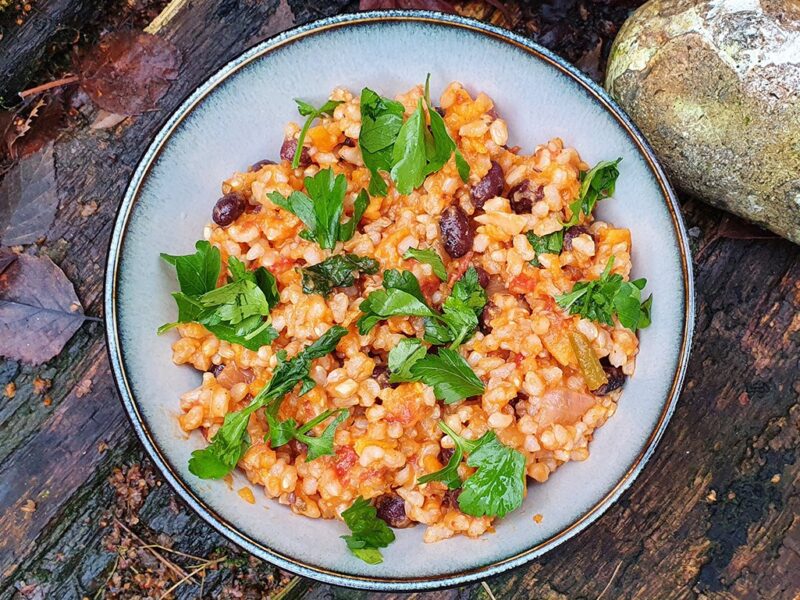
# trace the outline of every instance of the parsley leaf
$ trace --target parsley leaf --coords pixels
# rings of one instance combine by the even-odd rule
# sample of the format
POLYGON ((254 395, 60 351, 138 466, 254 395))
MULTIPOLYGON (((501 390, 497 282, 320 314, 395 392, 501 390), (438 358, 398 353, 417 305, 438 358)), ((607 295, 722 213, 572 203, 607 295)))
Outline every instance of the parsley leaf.
POLYGON ((304 182, 308 195, 295 190, 287 198, 276 192, 271 192, 268 197, 275 204, 296 215, 308 228, 299 235, 305 239, 315 240, 322 249, 333 249, 337 241, 346 241, 352 238, 356 227, 368 205, 368 196, 362 191, 355 201, 353 217, 345 224, 340 223, 347 186, 346 178, 341 173, 335 177, 331 168, 321 170, 312 177, 306 177, 304 182))
POLYGON ((447 281, 447 273, 443 261, 436 251, 432 249, 423 249, 409 248, 402 256, 405 260, 414 259, 422 263, 429 264, 432 268, 435 275, 442 281, 447 281))
POLYGON ((404 108, 401 103, 382 97, 368 88, 364 88, 361 94, 360 103, 362 122, 359 137, 359 145, 364 163, 371 173, 371 179, 369 187, 369 193, 375 196, 384 196, 388 190, 385 182, 378 171, 390 171, 392 167, 392 157, 394 145, 403 123, 404 108))
POLYGON ((322 456, 334 454, 334 437, 337 427, 349 417, 349 411, 345 409, 337 409, 324 412, 302 426, 298 426, 295 420, 290 418, 280 423, 269 409, 266 413, 269 426, 269 435, 270 445, 273 449, 281 446, 294 439, 306 444, 308 449, 306 459, 306 463, 322 456), (310 436, 308 432, 332 416, 335 416, 319 437, 310 436))
POLYGON ((439 314, 429 307, 421 291, 418 280, 410 271, 387 270, 384 274, 384 289, 371 292, 359 307, 364 314, 358 321, 359 332, 365 336, 379 321, 392 316, 414 316, 425 317, 425 340, 438 345, 451 343, 451 348, 455 348, 472 335, 478 325, 478 317, 486 302, 486 295, 480 285, 476 269, 471 266, 454 286, 452 292, 443 305, 443 314, 439 314))
POLYGON ((358 330, 361 335, 365 335, 381 320, 394 316, 424 316, 433 317, 437 314, 428 307, 420 288, 419 283, 413 273, 406 271, 386 270, 384 274, 384 289, 371 292, 358 308, 364 313, 358 320, 358 330))
POLYGON ((529 263, 536 267, 541 265, 538 259, 539 255, 544 254, 560 254, 563 248, 564 229, 563 229, 541 236, 537 236, 531 231, 526 233, 528 240, 536 254, 536 255, 529 263))
POLYGON ((471 337, 478 326, 478 319, 487 301, 485 292, 480 285, 477 270, 471 266, 455 284, 450 295, 445 301, 442 308, 443 312, 439 323, 427 318, 425 322, 425 340, 435 344, 442 344, 451 343, 451 349, 456 347, 471 337))
POLYGON ((359 142, 365 164, 372 174, 369 190, 371 194, 381 196, 387 193, 387 186, 378 171, 389 171, 399 193, 407 194, 422 185, 426 176, 441 169, 454 153, 458 172, 463 181, 467 181, 470 170, 469 165, 457 148, 456 143, 448 133, 444 120, 433 108, 429 99, 429 77, 426 81, 424 100, 420 99, 414 112, 403 122, 404 108, 402 104, 380 96, 368 88, 362 89, 361 102, 362 124, 359 142))
POLYGON ((563 224, 566 229, 579 223, 581 213, 585 216, 590 216, 597 202, 614 194, 616 181, 619 175, 618 164, 623 159, 619 158, 614 161, 602 161, 589 171, 582 174, 582 182, 577 199, 570 204, 571 218, 563 224))
POLYGON ((369 564, 380 564, 383 560, 379 548, 385 548, 395 540, 395 535, 386 522, 377 517, 377 509, 360 495, 350 507, 342 512, 342 518, 351 531, 352 535, 342 536, 351 552, 357 557, 369 564))
POLYGON ((200 323, 221 340, 239 344, 256 352, 261 346, 270 344, 279 335, 265 318, 279 300, 276 281, 273 275, 261 266, 255 271, 248 271, 244 263, 234 257, 229 257, 230 283, 219 287, 215 287, 220 269, 220 252, 202 240, 196 244, 197 251, 194 255, 182 256, 161 255, 165 260, 176 267, 182 291, 173 293, 178 309, 178 321, 160 326, 158 333, 164 333, 180 323, 195 322, 200 323))
POLYGON ((374 259, 353 254, 344 255, 335 255, 315 265, 298 269, 302 276, 302 289, 305 294, 319 294, 326 297, 335 287, 346 287, 354 285, 356 273, 375 274, 379 268, 379 263, 374 259))
POLYGON ((396 346, 391 349, 388 356, 388 367, 390 372, 389 383, 396 383, 414 381, 410 369, 418 360, 426 355, 427 350, 418 338, 403 338, 396 346))
POLYGON ((289 360, 285 360, 285 352, 279 353, 279 361, 269 382, 252 400, 248 406, 239 411, 227 414, 222 425, 206 448, 195 450, 189 462, 189 470, 198 477, 205 479, 218 479, 232 471, 249 446, 247 435, 247 425, 251 414, 261 408, 267 406, 277 414, 277 407, 285 395, 293 390, 298 383, 303 382, 301 394, 310 390, 314 383, 309 374, 311 362, 332 352, 338 343, 347 333, 347 329, 339 326, 332 326, 320 338, 289 360))
POLYGON ((314 120, 324 115, 333 116, 333 111, 342 101, 329 100, 317 109, 313 105, 298 99, 294 99, 298 106, 298 111, 301 116, 306 116, 307 118, 302 128, 297 141, 297 145, 292 162, 292 169, 298 169, 305 138, 310 127, 314 120))
POLYGON ((556 297, 557 304, 572 314, 578 314, 585 318, 613 326, 613 316, 616 315, 622 325, 634 331, 649 326, 651 319, 652 295, 642 303, 641 298, 641 290, 646 286, 646 279, 640 279, 630 282, 625 282, 620 274, 610 274, 614 259, 612 255, 599 279, 590 281, 577 282, 569 293, 556 297))
POLYGON ((206 240, 196 241, 196 251, 193 255, 176 256, 163 253, 160 255, 163 260, 175 267, 179 284, 182 292, 188 296, 200 295, 211 290, 215 289, 220 272, 221 260, 219 249, 213 246, 206 240))
POLYGON ((436 398, 450 404, 466 398, 483 394, 485 390, 484 384, 477 376, 464 358, 455 351, 447 348, 440 348, 437 355, 430 354, 415 361, 410 367, 410 374, 415 379, 433 387, 436 398))
POLYGON ((466 514, 477 517, 486 515, 500 517, 520 507, 524 498, 525 487, 526 461, 523 454, 500 443, 494 431, 489 431, 476 441, 467 440, 458 435, 443 422, 438 425, 456 444, 455 452, 448 463, 443 469, 419 478, 417 482, 442 481, 452 489, 460 486, 457 470, 464 453, 468 453, 467 465, 478 469, 464 481, 458 499, 460 509, 466 514))

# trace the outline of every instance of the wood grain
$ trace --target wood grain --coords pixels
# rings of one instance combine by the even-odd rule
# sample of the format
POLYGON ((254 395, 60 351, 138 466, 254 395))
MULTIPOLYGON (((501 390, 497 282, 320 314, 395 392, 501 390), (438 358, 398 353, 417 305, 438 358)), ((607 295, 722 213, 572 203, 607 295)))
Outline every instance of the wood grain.
MULTIPOLYGON (((599 598, 663 599, 702 598, 795 600, 800 594, 800 461, 800 248, 780 240, 734 240, 715 237, 722 213, 687 199, 683 210, 701 261, 695 264, 698 314, 695 341, 685 390, 658 452, 623 498, 589 529, 536 562, 487 581, 496 598, 599 598)), ((0 401, 0 598, 92 598, 110 573, 116 556, 105 550, 103 516, 115 499, 107 478, 114 467, 141 462, 143 455, 117 399, 106 359, 102 325, 87 322, 59 356, 36 370, 10 361, 0 362, 0 389, 13 380, 17 386, 15 398, 0 401), (50 406, 32 389, 35 377, 52 380, 50 406), (36 503, 34 512, 20 511, 29 499, 36 503)), ((58 215, 42 250, 61 266, 74 285, 88 315, 102 317, 102 273, 112 224, 127 181, 149 140, 171 112, 207 75, 251 45, 291 25, 348 8, 353 4, 289 0, 196 2, 184 1, 154 28, 182 51, 185 66, 156 111, 126 121, 111 130, 90 130, 93 109, 83 108, 83 118, 55 144, 59 201, 58 215), (97 211, 86 216, 89 203, 96 203, 97 211)), ((137 534, 146 540, 168 534, 178 550, 204 556, 226 543, 161 485, 152 490, 140 512, 137 534)), ((0 81, 21 90, 53 33, 52 23, 41 23, 0 42, 0 81), (20 48, 13 58, 6 50, 20 48)), ((357 592, 304 580, 285 597, 307 599, 408 597, 357 592)), ((78 2, 48 0, 42 20, 58 8, 67 19, 102 19, 105 13, 78 2)), ((418 599, 488 598, 485 588, 476 584, 462 588, 414 596, 418 599)), ((220 597, 234 575, 222 568, 206 578, 205 598, 220 597)), ((198 598, 198 586, 179 587, 177 598, 198 598)), ((263 565, 264 581, 277 571, 263 565)))

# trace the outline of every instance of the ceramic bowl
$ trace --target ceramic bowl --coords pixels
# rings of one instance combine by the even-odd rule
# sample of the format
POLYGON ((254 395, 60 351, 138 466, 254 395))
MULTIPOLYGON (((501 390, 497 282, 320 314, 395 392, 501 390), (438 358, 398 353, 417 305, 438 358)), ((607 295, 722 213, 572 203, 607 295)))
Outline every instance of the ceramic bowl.
POLYGON ((461 584, 523 564, 566 541, 598 518, 632 482, 650 457, 673 412, 686 365, 693 323, 692 283, 687 240, 675 198, 648 145, 629 120, 601 89, 548 51, 506 31, 468 19, 422 12, 377 12, 334 17, 292 30, 259 45, 223 67, 191 95, 167 122, 145 154, 128 188, 113 232, 106 278, 106 319, 110 357, 122 400, 142 443, 177 493, 215 529, 251 553, 295 573, 338 585, 385 590, 416 590, 461 584), (510 127, 510 145, 520 145, 525 152, 556 136, 578 149, 586 162, 623 157, 615 198, 599 204, 599 217, 632 230, 634 276, 648 278, 648 291, 654 294, 653 325, 643 331, 635 375, 628 380, 616 414, 596 433, 588 461, 563 465, 546 484, 531 485, 523 507, 497 523, 496 532, 475 540, 459 537, 433 544, 422 543, 423 526, 397 531, 397 541, 384 551, 384 564, 372 567, 351 556, 340 537, 348 531, 340 521, 306 519, 260 494, 254 506, 241 500, 235 491, 248 482, 237 472, 232 490, 224 482, 199 480, 187 471, 189 453, 205 444, 198 432, 188 438, 178 427, 178 395, 200 384, 200 374, 190 367, 175 367, 170 359, 174 334, 156 336, 157 326, 174 319, 174 274, 158 253, 189 254, 208 220, 223 178, 263 158, 277 158, 286 121, 299 119, 293 97, 321 102, 335 86, 345 86, 357 93, 365 84, 389 97, 423 81, 430 72, 434 98, 450 80, 460 80, 469 90, 487 92, 510 127))

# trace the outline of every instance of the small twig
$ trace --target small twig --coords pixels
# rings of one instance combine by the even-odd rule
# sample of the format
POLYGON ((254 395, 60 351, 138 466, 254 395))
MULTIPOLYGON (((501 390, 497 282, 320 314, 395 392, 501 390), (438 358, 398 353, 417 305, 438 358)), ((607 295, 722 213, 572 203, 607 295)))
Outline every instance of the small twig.
POLYGON ((155 34, 167 24, 180 10, 187 1, 188 0, 171 0, 165 7, 153 20, 148 26, 144 28, 144 33, 155 34))
POLYGON ((157 544, 149 544, 140 547, 146 549, 153 548, 158 549, 173 554, 205 563, 210 559, 201 557, 176 550, 157 544))
POLYGON ((119 520, 115 517, 113 521, 135 539, 142 548, 147 550, 149 552, 158 560, 163 564, 172 570, 179 576, 183 578, 184 580, 192 577, 191 574, 187 575, 186 571, 177 565, 167 559, 154 549, 151 544, 147 544, 137 535, 119 520))
POLYGON ((217 559, 211 560, 195 569, 189 573, 182 579, 177 582, 163 593, 158 600, 162 600, 183 584, 191 579, 193 580, 194 575, 224 560, 225 556, 217 559))
POLYGON ((79 77, 76 75, 70 75, 50 82, 33 87, 23 91, 18 94, 22 99, 32 96, 51 89, 64 86, 78 81, 79 77))
POLYGON ((109 575, 106 579, 102 586, 98 589, 94 596, 94 600, 96 600, 102 596, 105 596, 104 592, 107 591, 108 585, 112 578, 116 572, 119 564, 120 557, 119 553, 117 553, 115 561, 111 571, 109 575))
POLYGON ((605 587, 598 596, 596 600, 600 600, 603 596, 610 588, 624 561, 620 561, 617 566, 613 572, 611 577, 605 587))
POLYGON ((496 600, 496 599, 491 589, 486 581, 482 581, 481 584, 483 588, 486 592, 490 599, 491 600, 496 600))
POLYGON ((282 600, 301 580, 299 576, 295 576, 276 594, 272 596, 271 600, 282 600))

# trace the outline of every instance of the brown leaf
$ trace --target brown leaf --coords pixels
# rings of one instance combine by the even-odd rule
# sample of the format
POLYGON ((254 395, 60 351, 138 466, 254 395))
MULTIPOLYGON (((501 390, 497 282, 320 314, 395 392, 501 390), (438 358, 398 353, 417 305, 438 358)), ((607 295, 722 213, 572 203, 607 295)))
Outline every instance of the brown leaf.
POLYGON ((177 76, 181 61, 179 52, 172 43, 160 37, 142 32, 124 31, 104 36, 95 48, 77 61, 81 86, 97 106, 109 112, 127 116, 139 114, 155 108, 159 99, 165 94, 171 83, 177 76))
POLYGON ((360 0, 359 9, 363 11, 371 10, 390 9, 412 9, 437 11, 451 13, 455 13, 455 8, 453 4, 444 0, 360 0))
POLYGON ((63 95, 59 89, 35 99, 31 99, 13 111, 5 111, 0 114, 0 139, 3 143, 0 147, 0 155, 5 154, 14 160, 21 158, 38 151, 50 141, 56 138, 60 130, 65 113, 64 108, 63 95))
POLYGON ((21 159, 9 172, 0 185, 0 244, 10 246, 33 243, 45 235, 53 221, 58 203, 52 141, 41 151, 21 159))
POLYGON ((101 108, 98 112, 93 122, 91 123, 90 128, 96 130, 111 128, 120 123, 128 117, 125 115, 115 113, 111 113, 101 108))
POLYGON ((57 265, 46 256, 38 257, 19 255, 0 275, 0 355, 13 360, 19 360, 36 365, 48 361, 59 353, 67 342, 87 318, 83 314, 83 310, 72 284, 57 265))
POLYGON ((0 276, 5 271, 8 266, 16 260, 17 256, 15 253, 8 249, 4 248, 0 248, 0 276))
POLYGON ((601 82, 602 76, 602 71, 600 66, 601 58, 601 54, 603 43, 600 39, 594 47, 586 52, 574 64, 593 80, 596 82, 601 82))

